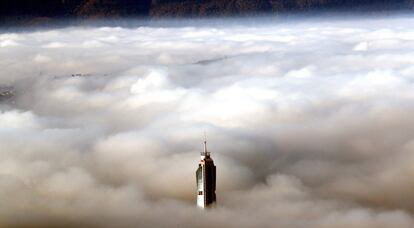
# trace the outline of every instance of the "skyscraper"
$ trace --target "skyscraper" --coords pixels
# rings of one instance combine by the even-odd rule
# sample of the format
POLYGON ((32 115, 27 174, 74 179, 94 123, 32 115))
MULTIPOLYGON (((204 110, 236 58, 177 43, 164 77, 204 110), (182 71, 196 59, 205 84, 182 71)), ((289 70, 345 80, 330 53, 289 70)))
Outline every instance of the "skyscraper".
POLYGON ((213 205, 216 201, 216 192, 215 194, 216 186, 216 167, 214 164, 214 162, 210 156, 210 154, 207 150, 206 139, 204 142, 204 152, 201 152, 201 159, 199 163, 199 166, 196 172, 197 190, 197 206, 204 209, 209 207, 213 205))

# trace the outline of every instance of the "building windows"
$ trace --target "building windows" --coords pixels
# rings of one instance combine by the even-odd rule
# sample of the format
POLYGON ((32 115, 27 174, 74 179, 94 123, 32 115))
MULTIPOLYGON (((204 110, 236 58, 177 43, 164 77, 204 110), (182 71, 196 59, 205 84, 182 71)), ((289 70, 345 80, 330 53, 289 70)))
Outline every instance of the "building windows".
POLYGON ((203 195, 203 191, 198 191, 198 195, 203 195))

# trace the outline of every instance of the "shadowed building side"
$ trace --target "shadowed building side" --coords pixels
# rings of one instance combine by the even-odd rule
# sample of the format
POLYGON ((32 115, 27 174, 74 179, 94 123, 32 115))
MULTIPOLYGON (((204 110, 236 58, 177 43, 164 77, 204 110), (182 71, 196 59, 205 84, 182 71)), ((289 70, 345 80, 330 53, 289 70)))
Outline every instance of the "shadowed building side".
POLYGON ((206 141, 204 141, 204 152, 201 152, 201 159, 199 163, 199 166, 196 172, 197 192, 197 206, 201 208, 207 208, 213 205, 216 201, 216 167, 210 155, 210 152, 207 151, 206 141))

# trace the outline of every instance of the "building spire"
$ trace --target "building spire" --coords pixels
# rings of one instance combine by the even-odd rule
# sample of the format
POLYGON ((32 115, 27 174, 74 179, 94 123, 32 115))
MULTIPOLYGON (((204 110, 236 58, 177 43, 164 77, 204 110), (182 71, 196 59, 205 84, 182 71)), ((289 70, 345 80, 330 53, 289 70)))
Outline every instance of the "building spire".
POLYGON ((204 130, 204 153, 207 153, 207 144, 206 133, 204 130))

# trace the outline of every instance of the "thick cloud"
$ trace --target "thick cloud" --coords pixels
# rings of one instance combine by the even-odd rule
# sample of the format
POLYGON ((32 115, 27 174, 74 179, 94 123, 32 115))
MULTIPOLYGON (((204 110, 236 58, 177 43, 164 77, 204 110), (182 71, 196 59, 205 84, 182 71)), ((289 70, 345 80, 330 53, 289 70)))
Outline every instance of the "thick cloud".
POLYGON ((0 190, 0 226, 149 227, 334 227, 414 227, 414 211, 414 102, 414 19, 410 17, 394 17, 291 20, 259 19, 255 22, 191 24, 123 28, 111 27, 72 27, 60 29, 0 34, 0 190), (202 212, 194 207, 195 175, 205 129, 218 171, 218 206, 213 210, 202 212))

